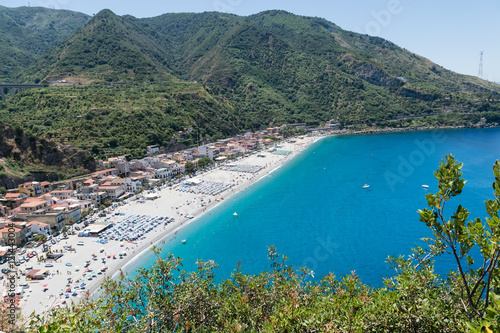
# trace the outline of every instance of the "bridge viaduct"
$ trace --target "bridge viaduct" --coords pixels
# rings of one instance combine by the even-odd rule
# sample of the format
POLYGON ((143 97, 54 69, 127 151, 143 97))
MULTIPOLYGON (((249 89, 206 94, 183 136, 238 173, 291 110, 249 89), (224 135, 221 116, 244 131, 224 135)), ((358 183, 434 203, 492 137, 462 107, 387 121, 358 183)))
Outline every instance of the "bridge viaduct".
POLYGON ((0 92, 1 100, 5 102, 5 93, 6 89, 12 89, 12 95, 15 96, 16 92, 16 88, 17 90, 18 91, 24 91, 29 88, 38 88, 43 87, 43 84, 30 84, 10 83, 0 83, 0 92))

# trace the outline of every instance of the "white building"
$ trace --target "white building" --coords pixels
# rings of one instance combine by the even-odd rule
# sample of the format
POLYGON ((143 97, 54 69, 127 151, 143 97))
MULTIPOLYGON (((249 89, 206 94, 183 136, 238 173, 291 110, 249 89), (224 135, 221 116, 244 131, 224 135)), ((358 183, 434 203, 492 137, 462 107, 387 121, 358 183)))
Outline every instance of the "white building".
POLYGON ((156 145, 149 145, 151 146, 147 146, 147 151, 148 155, 154 155, 154 154, 159 152, 159 147, 156 145))
POLYGON ((154 178, 157 179, 167 179, 172 178, 173 174, 172 170, 171 170, 167 168, 160 168, 155 170, 154 178))
POLYGON ((49 236, 51 233, 50 225, 46 223, 40 222, 34 220, 30 222, 31 226, 32 232, 34 235, 39 234, 41 234, 49 236))
POLYGON ((203 146, 198 147, 199 154, 205 157, 207 157, 211 159, 213 159, 215 150, 215 148, 216 147, 203 145, 203 146))
POLYGON ((124 185, 126 186, 126 191, 132 193, 140 190, 142 186, 142 182, 136 178, 126 178, 125 181, 124 185))

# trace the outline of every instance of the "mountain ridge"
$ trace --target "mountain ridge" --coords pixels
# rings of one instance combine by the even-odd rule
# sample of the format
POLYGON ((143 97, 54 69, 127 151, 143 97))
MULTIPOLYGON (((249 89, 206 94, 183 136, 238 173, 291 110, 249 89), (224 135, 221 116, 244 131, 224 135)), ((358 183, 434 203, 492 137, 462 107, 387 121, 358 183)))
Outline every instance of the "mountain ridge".
MULTIPOLYGON (((209 140, 263 127, 299 122, 316 125, 329 121, 338 122, 341 126, 398 127, 431 125, 476 124, 483 118, 496 119, 495 113, 500 111, 499 98, 500 86, 476 78, 455 73, 381 38, 345 31, 333 23, 321 18, 301 16, 278 10, 243 16, 215 12, 167 14, 141 19, 129 15, 119 16, 108 10, 103 10, 76 29, 72 35, 60 41, 32 60, 27 68, 16 75, 23 80, 48 82, 62 79, 75 83, 73 89, 50 87, 23 93, 9 100, 9 106, 0 104, 0 120, 14 126, 19 125, 38 136, 49 136, 81 148, 102 152, 107 149, 139 155, 143 148, 132 149, 131 144, 167 144, 175 139, 175 132, 188 128, 209 140), (90 119, 84 126, 91 136, 79 131, 74 119, 90 119), (96 119, 107 124, 107 129, 101 129, 96 119), (122 84, 111 89, 108 84, 122 84), (130 133, 140 137, 132 139, 130 133)), ((184 139, 187 146, 195 144, 198 140, 193 134, 184 139)))

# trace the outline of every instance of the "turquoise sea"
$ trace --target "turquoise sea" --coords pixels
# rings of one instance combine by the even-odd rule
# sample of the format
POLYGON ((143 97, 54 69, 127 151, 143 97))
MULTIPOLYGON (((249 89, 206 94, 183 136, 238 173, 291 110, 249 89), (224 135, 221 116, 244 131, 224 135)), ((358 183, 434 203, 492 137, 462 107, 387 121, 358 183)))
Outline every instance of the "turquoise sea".
MULTIPOLYGON (((197 259, 212 260, 219 264, 217 278, 228 279, 240 260, 243 273, 257 273, 270 268, 266 250, 269 245, 275 245, 279 253, 286 255, 295 267, 306 266, 314 271, 316 279, 333 271, 338 278, 354 270, 365 283, 377 286, 382 284, 382 277, 392 274, 384 260, 390 255, 407 255, 420 239, 431 235, 430 231, 420 220, 416 210, 426 208, 425 193, 437 190, 437 181, 432 174, 446 154, 452 153, 463 165, 464 178, 468 181, 462 195, 448 205, 449 209, 461 204, 470 210, 472 218, 486 216, 484 201, 492 197, 493 163, 500 158, 500 129, 485 129, 442 130, 371 135, 357 135, 328 137, 314 144, 287 164, 269 175, 253 186, 227 200, 190 225, 179 231, 176 238, 162 245, 165 254, 170 252, 183 259, 184 270, 193 270, 197 259), (369 189, 361 188, 365 183, 370 185, 369 189), (422 188, 423 184, 429 185, 429 189, 422 188), (186 238, 186 245, 180 242, 186 238), (239 218, 232 216, 235 211, 239 218)), ((127 270, 133 275, 137 267, 150 267, 156 258, 148 254, 127 270)), ((455 266, 451 260, 440 261, 440 272, 444 273, 455 266)))

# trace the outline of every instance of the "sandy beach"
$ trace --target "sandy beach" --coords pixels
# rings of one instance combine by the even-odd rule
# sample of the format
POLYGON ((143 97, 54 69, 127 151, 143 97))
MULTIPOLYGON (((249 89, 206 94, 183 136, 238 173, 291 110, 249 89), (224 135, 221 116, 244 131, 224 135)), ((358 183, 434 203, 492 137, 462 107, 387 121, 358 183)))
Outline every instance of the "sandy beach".
MULTIPOLYGON (((114 276, 129 263, 138 258, 145 252, 150 250, 152 246, 170 237, 178 230, 191 223, 196 223, 198 218, 224 200, 246 188, 290 160, 300 152, 322 137, 304 137, 288 142, 279 143, 277 150, 291 152, 287 155, 263 151, 229 162, 234 166, 257 166, 258 172, 230 171, 223 165, 195 177, 204 183, 211 184, 215 182, 229 184, 230 188, 217 195, 189 193, 189 187, 178 184, 170 187, 165 186, 155 192, 159 197, 154 200, 131 200, 115 209, 95 223, 114 222, 116 228, 126 216, 139 215, 151 220, 156 217, 159 224, 149 232, 144 234, 144 238, 134 242, 126 242, 112 239, 102 245, 97 237, 78 237, 78 235, 71 235, 52 246, 52 251, 62 252, 63 256, 56 261, 37 262, 36 257, 16 268, 25 273, 27 268, 37 269, 48 272, 48 277, 42 280, 27 281, 24 275, 17 280, 19 284, 27 284, 21 302, 22 314, 27 317, 33 312, 40 314, 54 307, 70 306, 73 302, 78 303, 86 292, 92 294, 98 290, 100 284, 105 278, 114 276), (175 218, 175 222, 166 224, 164 218, 175 218), (68 252, 63 248, 69 245, 77 251, 68 252), (53 267, 44 267, 50 262, 53 267), (67 293, 69 287, 72 293, 67 293)), ((42 255, 42 247, 37 247, 35 251, 42 255)))

